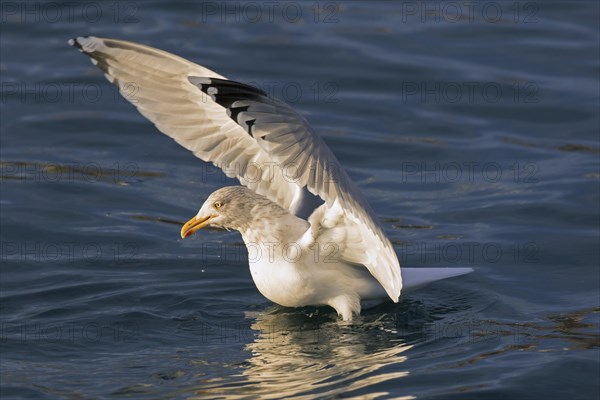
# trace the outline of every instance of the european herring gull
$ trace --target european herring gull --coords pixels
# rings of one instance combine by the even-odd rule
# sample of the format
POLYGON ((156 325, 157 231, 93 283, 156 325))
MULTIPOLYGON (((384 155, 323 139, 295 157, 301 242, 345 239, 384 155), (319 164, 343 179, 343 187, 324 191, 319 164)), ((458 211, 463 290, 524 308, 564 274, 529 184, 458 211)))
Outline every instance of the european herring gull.
POLYGON ((143 45, 126 41, 93 37, 79 37, 68 42, 90 57, 93 63, 103 71, 108 80, 118 86, 121 94, 160 130, 201 159, 216 164, 227 176, 237 178, 243 186, 221 188, 210 195, 195 216, 182 227, 180 235, 183 239, 207 225, 240 231, 248 250, 251 274, 258 289, 269 300, 287 307, 330 305, 346 322, 361 312, 361 302, 382 300, 388 297, 398 303, 401 292, 430 282, 471 272, 471 268, 405 268, 401 271, 397 255, 371 208, 331 151, 303 117, 285 103, 252 86, 230 80, 215 72, 170 53, 143 45))

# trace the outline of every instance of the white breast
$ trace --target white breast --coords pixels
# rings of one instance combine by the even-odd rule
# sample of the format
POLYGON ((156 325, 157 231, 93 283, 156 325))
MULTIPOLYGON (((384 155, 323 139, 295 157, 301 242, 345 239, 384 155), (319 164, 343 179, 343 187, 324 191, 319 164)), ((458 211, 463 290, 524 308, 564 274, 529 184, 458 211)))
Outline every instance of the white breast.
POLYGON ((312 265, 307 265, 307 258, 295 244, 280 244, 276 242, 262 243, 253 243, 247 244, 249 252, 249 264, 252 277, 259 291, 268 299, 283 306, 296 307, 314 304, 314 297, 315 289, 313 285, 313 277, 311 277, 312 265))

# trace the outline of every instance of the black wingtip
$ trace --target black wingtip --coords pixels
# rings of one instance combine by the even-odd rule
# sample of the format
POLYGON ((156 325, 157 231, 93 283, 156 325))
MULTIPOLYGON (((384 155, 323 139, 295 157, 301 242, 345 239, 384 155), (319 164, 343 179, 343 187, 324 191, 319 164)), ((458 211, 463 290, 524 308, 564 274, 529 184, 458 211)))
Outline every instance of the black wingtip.
POLYGON ((75 38, 69 39, 68 44, 80 50, 81 51, 83 51, 83 48, 80 42, 79 43, 79 39, 84 39, 90 37, 88 36, 81 36, 75 38))

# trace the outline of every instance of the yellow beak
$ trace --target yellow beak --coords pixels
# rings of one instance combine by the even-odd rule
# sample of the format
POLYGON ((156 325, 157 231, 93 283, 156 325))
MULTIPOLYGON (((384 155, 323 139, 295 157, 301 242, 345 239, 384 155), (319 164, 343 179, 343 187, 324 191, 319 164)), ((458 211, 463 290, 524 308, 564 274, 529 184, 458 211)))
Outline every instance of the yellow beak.
POLYGON ((181 238, 184 239, 199 230, 208 225, 210 220, 214 216, 208 216, 201 219, 197 219, 194 217, 184 224, 181 230, 181 238))

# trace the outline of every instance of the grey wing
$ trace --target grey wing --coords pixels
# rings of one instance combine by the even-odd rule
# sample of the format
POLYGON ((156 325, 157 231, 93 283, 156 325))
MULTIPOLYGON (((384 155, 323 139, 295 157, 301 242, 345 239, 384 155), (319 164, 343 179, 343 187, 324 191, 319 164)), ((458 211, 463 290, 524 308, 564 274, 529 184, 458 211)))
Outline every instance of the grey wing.
POLYGON ((69 42, 91 58, 93 64, 100 68, 110 82, 116 84, 124 98, 130 102, 161 131, 203 160, 211 162, 223 170, 228 177, 237 178, 242 184, 282 205, 289 205, 301 192, 298 186, 285 180, 281 174, 274 173, 270 165, 271 159, 243 129, 227 115, 224 109, 189 81, 188 77, 200 75, 224 80, 222 75, 172 54, 140 44, 118 40, 92 37, 79 37, 69 42), (269 167, 258 169, 261 165, 269 167))
MULTIPOLYGON (((399 263, 390 242, 378 223, 372 210, 329 148, 312 129, 306 120, 285 103, 268 96, 264 93, 241 83, 213 78, 189 77, 190 81, 227 110, 227 114, 255 140, 262 150, 266 152, 277 165, 286 182, 292 182, 303 190, 288 207, 295 213, 307 208, 312 213, 320 203, 320 198, 326 202, 331 215, 338 215, 338 209, 333 205, 338 203, 349 222, 340 225, 337 230, 343 229, 345 233, 344 237, 353 245, 342 247, 342 258, 354 263, 364 264, 369 270, 382 284, 392 299, 397 300, 401 289, 401 279, 399 263)), ((312 218, 311 223, 320 223, 318 219, 312 218)))
POLYGON ((259 89, 237 82, 231 81, 206 68, 169 53, 146 46, 124 41, 91 37, 80 37, 69 42, 92 58, 93 62, 104 71, 108 79, 119 86, 121 93, 164 133, 205 161, 213 162, 229 176, 238 178, 242 184, 297 214, 309 213, 324 201, 327 209, 342 211, 349 222, 348 229, 356 244, 346 252, 349 261, 364 264, 386 290, 394 301, 398 300, 402 285, 399 261, 390 243, 369 206, 328 147, 309 125, 305 119, 283 102, 273 99, 259 89))

